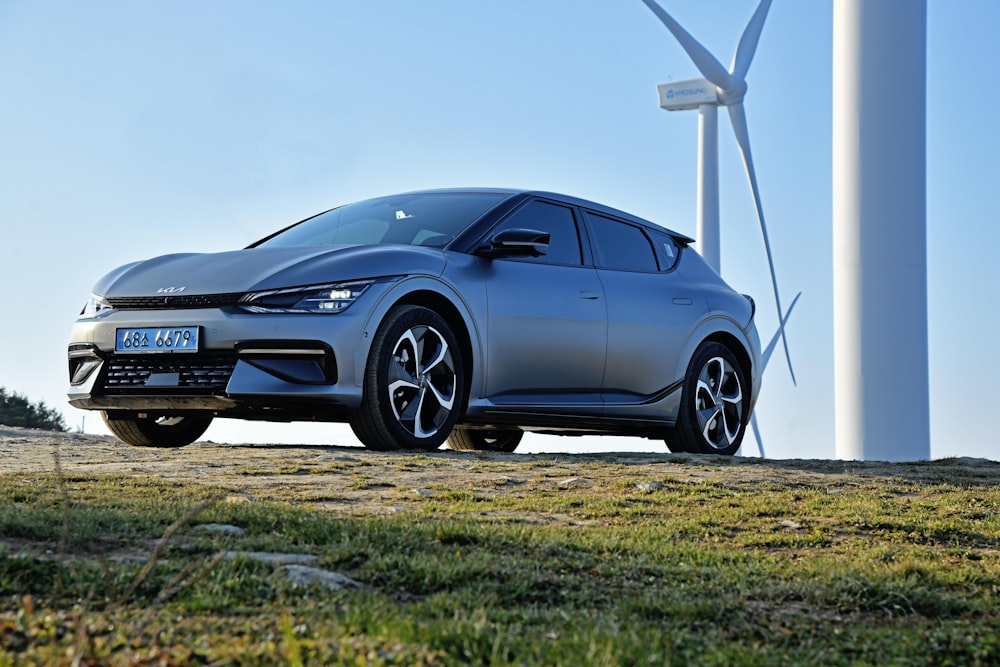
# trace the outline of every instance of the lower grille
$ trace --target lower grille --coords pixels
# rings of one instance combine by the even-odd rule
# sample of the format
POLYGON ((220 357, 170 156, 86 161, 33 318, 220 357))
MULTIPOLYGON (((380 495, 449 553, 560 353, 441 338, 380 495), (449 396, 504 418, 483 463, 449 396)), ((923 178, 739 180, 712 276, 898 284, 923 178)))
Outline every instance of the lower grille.
POLYGON ((127 393, 139 390, 147 391, 151 389, 187 393, 205 393, 225 389, 233 372, 236 361, 236 355, 200 355, 183 355, 112 357, 106 362, 100 382, 106 393, 127 393))

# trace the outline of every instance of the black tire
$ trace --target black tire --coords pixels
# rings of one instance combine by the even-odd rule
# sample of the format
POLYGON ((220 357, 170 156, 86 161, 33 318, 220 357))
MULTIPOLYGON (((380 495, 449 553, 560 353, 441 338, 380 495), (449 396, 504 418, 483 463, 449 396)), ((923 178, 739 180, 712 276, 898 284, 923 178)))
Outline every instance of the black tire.
POLYGON ((113 411, 102 411, 101 415, 107 427, 117 438, 129 445, 144 447, 176 448, 189 445, 201 437, 213 421, 213 417, 155 415, 139 417, 139 413, 113 411))
POLYGON ((732 455, 739 450, 749 419, 750 388, 746 379, 746 374, 739 361, 729 348, 719 342, 705 342, 695 351, 685 376, 677 422, 673 434, 664 440, 671 452, 705 453, 732 455))
POLYGON ((670 434, 665 436, 664 440, 668 449, 672 453, 690 453, 685 442, 677 435, 677 429, 675 428, 670 434))
POLYGON ((459 427, 452 430, 447 442, 449 448, 456 451, 483 451, 511 453, 515 451, 523 436, 523 431, 516 429, 470 429, 459 427))
POLYGON ((362 404, 350 422, 353 432, 367 448, 380 451, 404 449, 435 450, 447 439, 463 410, 464 382, 461 353, 456 338, 443 318, 433 311, 420 306, 404 305, 391 310, 380 325, 373 341, 365 371, 362 404))

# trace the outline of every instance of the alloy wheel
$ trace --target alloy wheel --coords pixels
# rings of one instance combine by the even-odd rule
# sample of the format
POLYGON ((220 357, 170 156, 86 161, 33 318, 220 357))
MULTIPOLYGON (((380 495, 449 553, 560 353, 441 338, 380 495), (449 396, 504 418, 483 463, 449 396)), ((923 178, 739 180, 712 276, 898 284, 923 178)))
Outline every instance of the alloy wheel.
POLYGON ((703 367, 697 380, 695 406, 699 431, 707 444, 714 449, 721 450, 728 448, 739 438, 743 421, 743 394, 739 375, 734 367, 723 357, 711 357, 703 367))
POLYGON ((419 325, 406 330, 395 343, 389 365, 389 375, 387 389, 393 413, 400 426, 417 439, 425 439, 436 435, 454 408, 456 397, 456 370, 451 350, 448 343, 439 331, 431 326, 419 325))

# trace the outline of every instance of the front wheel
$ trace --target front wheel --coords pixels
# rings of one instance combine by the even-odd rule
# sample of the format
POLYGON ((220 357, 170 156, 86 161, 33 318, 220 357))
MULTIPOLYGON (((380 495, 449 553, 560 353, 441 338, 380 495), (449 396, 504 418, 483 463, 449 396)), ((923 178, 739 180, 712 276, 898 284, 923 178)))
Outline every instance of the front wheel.
POLYGON ((210 416, 201 417, 195 416, 148 416, 142 413, 111 411, 102 411, 101 415, 107 427, 117 438, 129 445, 145 447, 178 448, 191 444, 203 435, 214 419, 210 416))
POLYGON ((689 365, 685 378, 677 421, 673 434, 666 441, 671 452, 711 453, 733 456, 739 449, 749 417, 750 390, 741 364, 729 348, 717 342, 704 342, 696 351, 689 365))
POLYGON ((456 338, 443 318, 434 311, 419 306, 405 305, 391 310, 381 324, 373 341, 365 372, 362 404, 350 423, 355 434, 366 448, 383 451, 405 449, 433 450, 438 448, 450 434, 462 410, 464 383, 461 354, 456 338))
POLYGON ((515 429, 470 429, 458 427, 454 429, 447 440, 449 448, 456 451, 479 451, 511 453, 515 451, 523 436, 523 431, 515 429))

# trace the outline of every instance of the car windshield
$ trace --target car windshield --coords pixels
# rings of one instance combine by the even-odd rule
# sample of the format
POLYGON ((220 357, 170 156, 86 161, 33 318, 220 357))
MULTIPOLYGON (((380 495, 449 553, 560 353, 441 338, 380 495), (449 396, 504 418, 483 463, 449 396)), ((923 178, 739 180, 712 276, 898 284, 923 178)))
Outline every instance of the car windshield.
POLYGON ((401 244, 431 247, 444 247, 471 224, 509 195, 500 193, 470 192, 439 192, 435 193, 417 193, 376 198, 346 205, 326 212, 304 221, 257 243, 251 247, 274 247, 345 244, 401 244))

